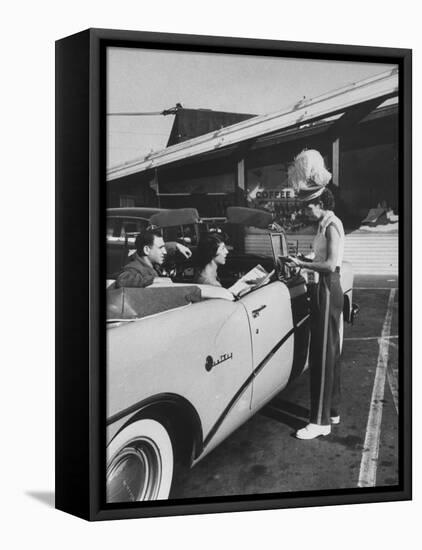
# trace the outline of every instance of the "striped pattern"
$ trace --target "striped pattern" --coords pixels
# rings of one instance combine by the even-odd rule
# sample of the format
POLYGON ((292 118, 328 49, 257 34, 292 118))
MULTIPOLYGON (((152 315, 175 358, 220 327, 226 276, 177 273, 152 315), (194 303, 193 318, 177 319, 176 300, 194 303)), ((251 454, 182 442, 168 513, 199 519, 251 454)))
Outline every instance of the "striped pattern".
POLYGON ((323 416, 325 400, 329 399, 330 404, 331 402, 331 395, 329 396, 325 395, 326 385, 326 369, 327 367, 334 369, 334 365, 327 365, 327 346, 331 344, 328 341, 328 325, 330 318, 330 303, 331 293, 326 283, 325 277, 323 277, 320 284, 323 284, 325 288, 325 300, 324 323, 322 342, 322 350, 321 365, 319 397, 316 424, 323 424, 324 422, 323 416))
POLYGON ((343 303, 342 292, 338 273, 328 273, 321 276, 319 284, 311 291, 310 300, 311 316, 310 365, 311 399, 310 416, 310 422, 314 424, 329 425, 331 416, 338 416, 340 401, 340 344, 339 339, 340 319, 343 303))
MULTIPOLYGON (((398 275, 398 233, 369 233, 357 231, 346 235, 345 242, 344 260, 352 262, 354 274, 398 275)), ((297 246, 299 252, 306 254, 310 252, 313 240, 313 235, 292 235, 287 235, 287 239, 290 251, 297 246)))

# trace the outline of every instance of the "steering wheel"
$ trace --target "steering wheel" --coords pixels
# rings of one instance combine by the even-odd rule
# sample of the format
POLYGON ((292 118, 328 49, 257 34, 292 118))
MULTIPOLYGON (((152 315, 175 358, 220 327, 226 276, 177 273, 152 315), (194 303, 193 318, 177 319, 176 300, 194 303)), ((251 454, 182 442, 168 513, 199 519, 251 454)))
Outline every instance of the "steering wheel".
MULTIPOLYGON (((190 282, 194 277, 194 265, 192 257, 190 258, 186 258, 181 254, 179 252, 173 266, 172 265, 171 277, 177 282, 190 282)), ((190 247, 192 251, 192 247, 190 247)))

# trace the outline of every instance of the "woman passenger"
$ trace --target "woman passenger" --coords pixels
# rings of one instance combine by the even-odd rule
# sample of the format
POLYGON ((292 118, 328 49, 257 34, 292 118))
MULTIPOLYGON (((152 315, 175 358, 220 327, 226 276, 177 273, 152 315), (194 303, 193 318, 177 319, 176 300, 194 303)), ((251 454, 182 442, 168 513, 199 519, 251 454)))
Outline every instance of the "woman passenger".
POLYGON ((229 251, 226 246, 224 238, 220 233, 207 233, 201 237, 198 246, 195 256, 195 261, 197 268, 195 276, 195 282, 199 284, 206 284, 214 286, 222 286, 219 280, 217 271, 220 265, 224 265, 229 251))

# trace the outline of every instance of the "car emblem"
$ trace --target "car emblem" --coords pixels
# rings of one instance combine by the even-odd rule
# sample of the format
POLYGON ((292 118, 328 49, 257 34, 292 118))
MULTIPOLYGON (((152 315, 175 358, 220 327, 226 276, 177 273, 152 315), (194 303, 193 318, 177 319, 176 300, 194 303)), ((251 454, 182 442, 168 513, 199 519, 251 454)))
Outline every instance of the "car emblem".
POLYGON ((214 360, 212 356, 207 356, 205 364, 205 369, 209 372, 216 366, 228 360, 233 358, 233 354, 232 352, 228 354, 224 354, 220 355, 219 359, 215 360, 214 360))

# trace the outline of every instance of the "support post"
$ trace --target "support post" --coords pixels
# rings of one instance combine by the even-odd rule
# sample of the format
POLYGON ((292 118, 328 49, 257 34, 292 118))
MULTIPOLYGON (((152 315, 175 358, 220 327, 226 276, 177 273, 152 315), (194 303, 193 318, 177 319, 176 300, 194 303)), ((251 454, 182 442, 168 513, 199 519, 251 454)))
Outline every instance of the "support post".
POLYGON ((237 166, 236 189, 236 204, 243 207, 246 203, 246 194, 245 196, 246 188, 246 177, 245 160, 246 159, 242 158, 237 161, 237 166))
POLYGON ((339 182, 340 160, 340 138, 338 138, 333 141, 332 146, 332 183, 337 187, 339 187, 339 182))

